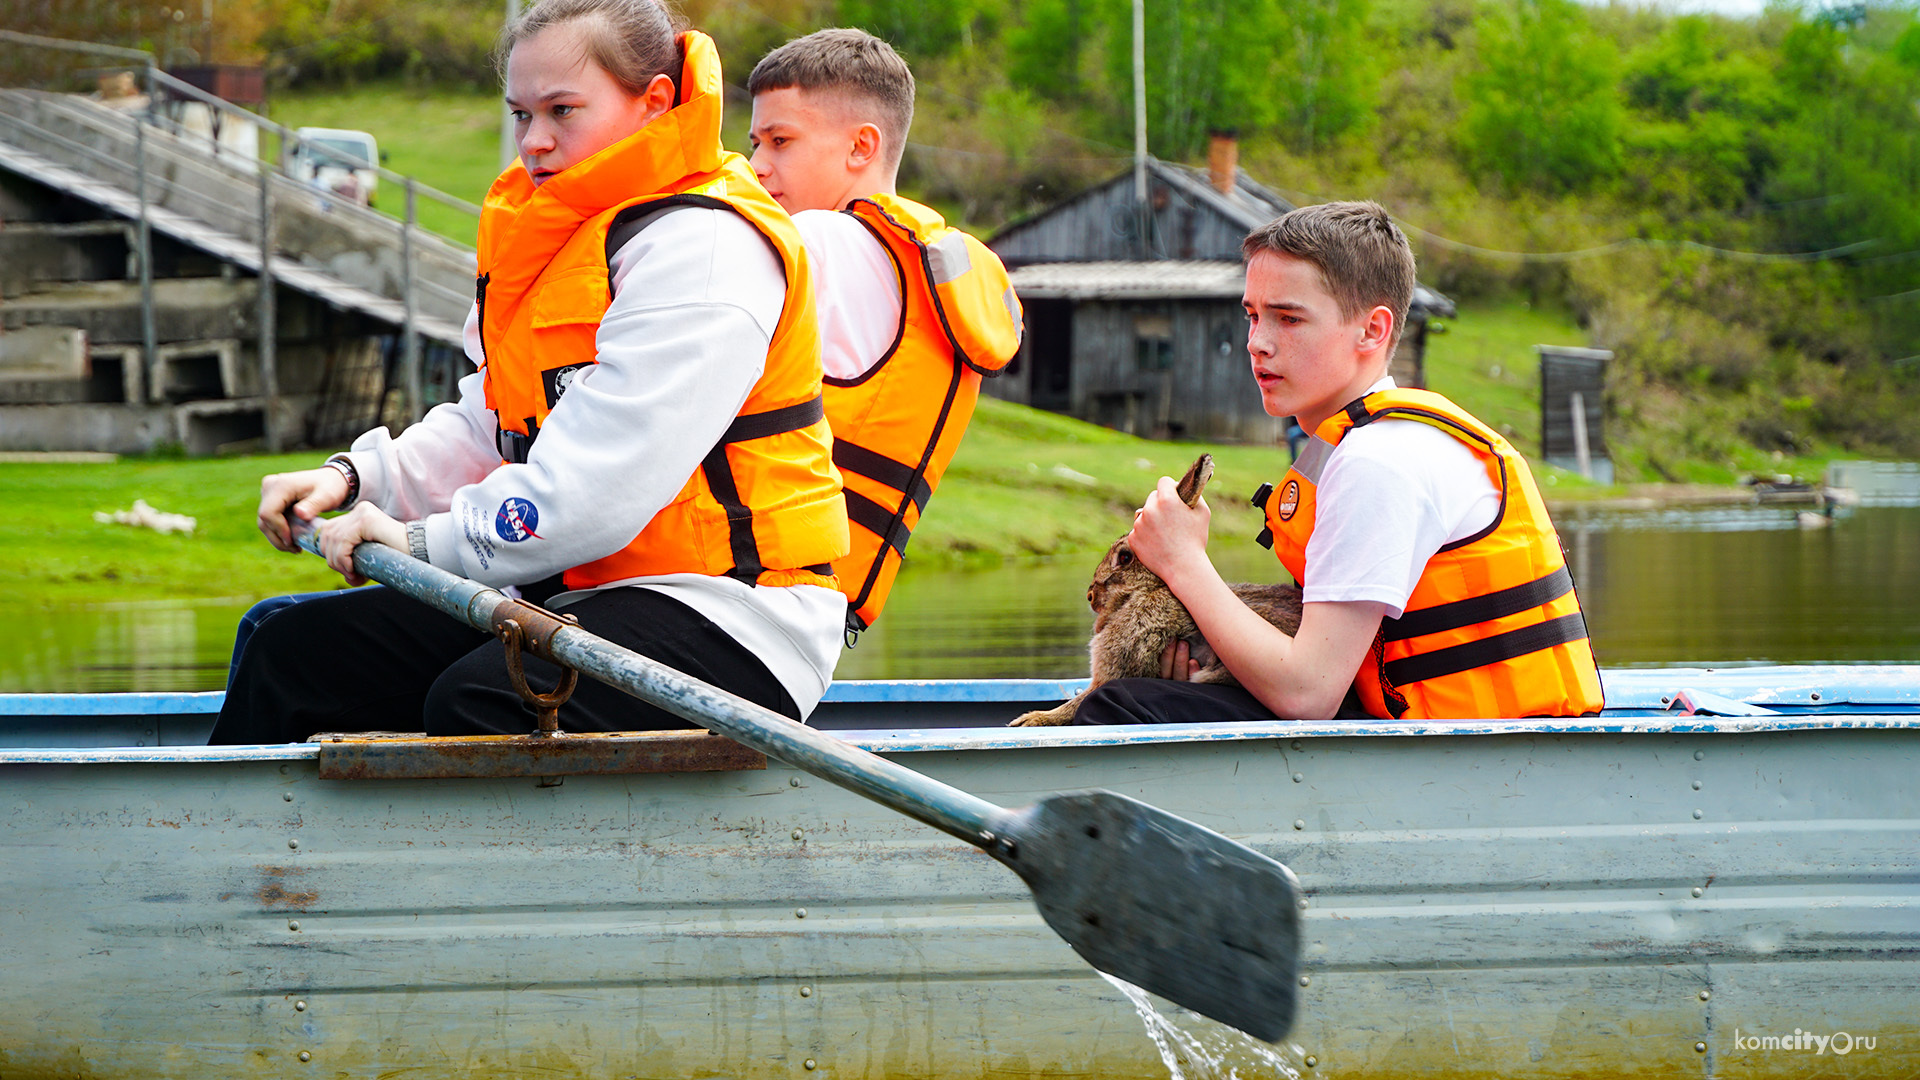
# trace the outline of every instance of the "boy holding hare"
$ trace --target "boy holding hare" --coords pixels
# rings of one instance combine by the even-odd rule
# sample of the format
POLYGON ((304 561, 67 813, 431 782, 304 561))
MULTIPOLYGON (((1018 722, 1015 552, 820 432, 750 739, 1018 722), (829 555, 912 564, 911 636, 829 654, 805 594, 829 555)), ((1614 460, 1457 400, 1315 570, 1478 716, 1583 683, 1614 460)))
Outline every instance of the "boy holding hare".
POLYGON ((1268 521, 1262 537, 1303 589, 1299 632, 1284 633, 1237 598, 1206 557, 1209 511, 1202 499, 1189 508, 1164 478, 1139 512, 1127 541, 1136 557, 1169 586, 1239 686, 1187 683, 1191 665, 1183 643, 1167 648, 1162 679, 1119 679, 1095 688, 1081 705, 1074 723, 1193 722, 1346 716, 1435 719, 1586 715, 1603 707, 1599 677, 1562 549, 1526 462, 1500 435, 1440 394, 1399 388, 1386 372, 1413 294, 1414 259, 1405 237, 1380 206, 1367 201, 1300 207, 1247 235, 1245 296, 1251 368, 1267 414, 1294 417, 1311 437, 1278 487, 1266 484, 1256 498, 1268 521))

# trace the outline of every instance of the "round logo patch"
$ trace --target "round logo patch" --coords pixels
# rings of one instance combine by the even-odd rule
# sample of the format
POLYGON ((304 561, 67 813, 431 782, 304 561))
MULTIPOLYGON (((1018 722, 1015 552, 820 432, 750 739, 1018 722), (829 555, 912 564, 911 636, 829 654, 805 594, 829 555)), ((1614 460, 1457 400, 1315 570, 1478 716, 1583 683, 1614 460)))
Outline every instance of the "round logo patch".
POLYGON ((506 542, 519 542, 529 538, 539 538, 536 531, 539 520, 538 508, 528 500, 516 497, 505 500, 496 514, 496 532, 506 542))
POLYGON ((1288 479, 1282 489, 1278 506, 1278 515, 1281 521, 1290 521, 1299 507, 1300 495, 1300 489, 1297 481, 1288 479))

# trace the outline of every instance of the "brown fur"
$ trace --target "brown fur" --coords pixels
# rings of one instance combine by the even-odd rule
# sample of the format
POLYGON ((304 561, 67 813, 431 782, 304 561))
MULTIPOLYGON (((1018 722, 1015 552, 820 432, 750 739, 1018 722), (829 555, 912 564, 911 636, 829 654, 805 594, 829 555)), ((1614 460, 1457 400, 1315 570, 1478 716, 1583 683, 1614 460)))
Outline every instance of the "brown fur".
MULTIPOLYGON (((1070 723, 1086 693, 1115 678, 1159 676, 1162 651, 1171 640, 1187 640, 1191 658, 1202 665, 1189 678, 1195 683, 1238 684, 1205 641, 1189 613, 1158 576, 1138 562, 1124 538, 1113 545, 1097 566, 1087 597, 1096 617, 1090 645, 1091 683, 1088 689, 1054 709, 1025 713, 1009 726, 1056 726, 1070 723)), ((1234 594, 1269 622, 1290 634, 1297 632, 1301 611, 1300 590, 1294 585, 1231 584, 1234 594)), ((1214 470, 1211 455, 1202 454, 1179 482, 1176 490, 1186 505, 1195 506, 1214 470)))

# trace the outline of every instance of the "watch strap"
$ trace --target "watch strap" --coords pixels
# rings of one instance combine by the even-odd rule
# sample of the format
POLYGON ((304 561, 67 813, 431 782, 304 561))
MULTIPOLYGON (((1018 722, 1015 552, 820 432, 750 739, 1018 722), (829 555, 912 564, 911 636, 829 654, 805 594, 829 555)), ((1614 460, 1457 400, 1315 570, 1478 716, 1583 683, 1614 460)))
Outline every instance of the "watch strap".
POLYGON ((343 454, 338 454, 325 460, 324 466, 336 469, 342 474, 347 483, 347 493, 339 508, 344 509, 351 507, 358 499, 360 491, 360 479, 351 459, 343 454))

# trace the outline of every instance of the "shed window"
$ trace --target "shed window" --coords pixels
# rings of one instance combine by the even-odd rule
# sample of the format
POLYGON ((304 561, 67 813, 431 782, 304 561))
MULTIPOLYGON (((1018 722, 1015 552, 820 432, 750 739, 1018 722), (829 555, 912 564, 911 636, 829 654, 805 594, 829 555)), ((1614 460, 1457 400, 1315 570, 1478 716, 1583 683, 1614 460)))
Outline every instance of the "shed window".
POLYGON ((1173 335, 1171 318, 1164 315, 1136 315, 1133 319, 1137 366, 1139 371, 1166 371, 1171 369, 1173 360, 1173 335))

